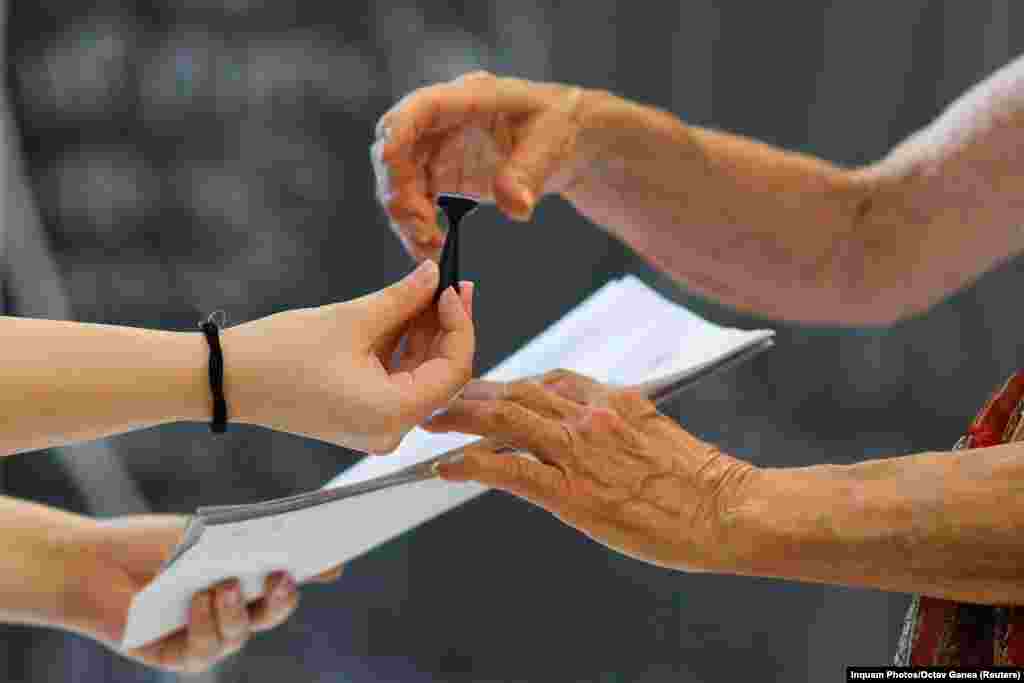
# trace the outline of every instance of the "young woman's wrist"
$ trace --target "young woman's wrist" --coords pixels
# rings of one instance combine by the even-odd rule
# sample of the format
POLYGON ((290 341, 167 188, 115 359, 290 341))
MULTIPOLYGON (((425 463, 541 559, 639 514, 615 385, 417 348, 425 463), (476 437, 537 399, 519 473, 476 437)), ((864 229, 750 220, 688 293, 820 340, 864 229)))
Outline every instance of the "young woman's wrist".
MULTIPOLYGON (((211 348, 203 333, 198 331, 167 333, 174 335, 171 352, 175 355, 178 371, 173 410, 170 421, 212 422, 214 405, 209 372, 211 348)), ((223 387, 227 410, 227 423, 255 423, 250 396, 250 385, 258 379, 259 373, 249 366, 254 363, 246 348, 246 336, 234 334, 235 327, 220 330, 219 336, 223 360, 223 387)))

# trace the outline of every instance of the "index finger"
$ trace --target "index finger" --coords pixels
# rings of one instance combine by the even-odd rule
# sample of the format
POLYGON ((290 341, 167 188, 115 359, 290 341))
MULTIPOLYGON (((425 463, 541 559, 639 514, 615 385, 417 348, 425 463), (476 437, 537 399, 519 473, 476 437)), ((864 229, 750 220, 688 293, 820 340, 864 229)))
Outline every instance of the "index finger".
POLYGON ((514 402, 538 414, 551 419, 561 420, 578 417, 584 408, 578 403, 559 395, 552 391, 536 378, 529 378, 510 382, 498 382, 480 379, 472 381, 464 387, 460 397, 465 400, 489 401, 494 400, 514 402))
POLYGON ((540 376, 538 381, 550 390, 562 397, 580 404, 589 404, 605 400, 613 392, 612 388, 592 378, 570 370, 558 369, 540 376))
POLYGON ((414 91, 402 99, 380 118, 376 131, 377 137, 385 141, 381 155, 386 163, 398 152, 410 153, 414 144, 425 135, 448 132, 455 127, 483 117, 489 119, 498 113, 514 116, 534 113, 541 105, 530 93, 529 83, 522 79, 497 77, 485 72, 473 72, 451 81, 432 85, 414 91))

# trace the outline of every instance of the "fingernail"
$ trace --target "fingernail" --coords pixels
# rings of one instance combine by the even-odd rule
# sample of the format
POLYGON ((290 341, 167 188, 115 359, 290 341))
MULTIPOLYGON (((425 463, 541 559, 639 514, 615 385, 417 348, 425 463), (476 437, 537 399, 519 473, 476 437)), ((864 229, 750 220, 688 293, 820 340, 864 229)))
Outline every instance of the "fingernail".
POLYGON ((432 423, 438 416, 443 416, 448 412, 448 408, 440 408, 431 413, 423 423, 424 425, 428 425, 432 423))
POLYGON ((457 308, 461 308, 458 298, 458 295, 453 286, 449 286, 443 291, 440 301, 440 305, 447 307, 449 311, 453 311, 457 308))
POLYGON ((237 606, 240 602, 241 597, 239 587, 237 586, 233 586, 226 591, 223 597, 223 601, 226 606, 231 607, 237 606))
POLYGON ((531 217, 535 200, 532 192, 524 186, 521 186, 516 194, 517 208, 517 214, 515 217, 520 220, 527 220, 531 217))
POLYGON ((295 584, 293 580, 289 575, 285 575, 275 589, 272 595, 272 599, 276 601, 284 601, 288 599, 295 590, 295 584))

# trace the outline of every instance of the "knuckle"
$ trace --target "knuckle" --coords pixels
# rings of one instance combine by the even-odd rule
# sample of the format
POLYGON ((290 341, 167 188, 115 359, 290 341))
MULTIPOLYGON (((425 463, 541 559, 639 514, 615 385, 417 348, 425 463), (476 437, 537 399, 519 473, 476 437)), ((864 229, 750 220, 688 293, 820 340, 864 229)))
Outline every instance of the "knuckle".
POLYGON ((626 405, 638 404, 646 402, 644 395, 636 389, 623 389, 616 392, 615 397, 622 403, 626 405))
POLYGON ((524 458, 518 457, 511 457, 506 459, 507 463, 506 469, 510 478, 514 481, 525 482, 531 480, 531 471, 527 466, 527 462, 524 458))
POLYGON ((544 384, 560 383, 575 384, 581 381, 583 376, 571 370, 563 368, 559 368, 546 374, 543 379, 544 384))
POLYGON ((621 421, 621 419, 614 411, 605 407, 595 406, 590 408, 586 414, 581 426, 581 430, 592 432, 602 432, 616 429, 621 421))
POLYGON ((489 409, 489 418, 492 425, 499 430, 506 430, 513 427, 517 424, 516 413, 512 405, 504 402, 493 402, 489 409))
POLYGON ((649 412, 655 405, 650 401, 639 391, 635 389, 621 390, 612 395, 610 404, 622 414, 633 416, 649 412))
POLYGON ((530 380, 518 380, 504 385, 505 399, 516 401, 521 401, 537 394, 536 389, 540 387, 540 383, 530 380))

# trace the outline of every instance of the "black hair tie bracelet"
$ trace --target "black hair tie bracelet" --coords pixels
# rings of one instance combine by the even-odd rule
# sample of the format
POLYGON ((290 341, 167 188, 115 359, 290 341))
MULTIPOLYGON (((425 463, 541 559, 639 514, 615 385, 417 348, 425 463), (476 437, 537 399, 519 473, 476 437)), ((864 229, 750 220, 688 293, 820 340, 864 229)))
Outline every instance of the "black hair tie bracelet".
POLYGON ((211 390, 213 398, 213 419, 210 425, 212 433, 222 433, 226 431, 227 409, 223 388, 223 356, 219 338, 219 330, 226 322, 226 317, 222 310, 211 314, 207 320, 199 324, 210 346, 209 369, 209 375, 211 390), (224 322, 220 327, 215 320, 216 313, 221 313, 224 318, 224 322))

